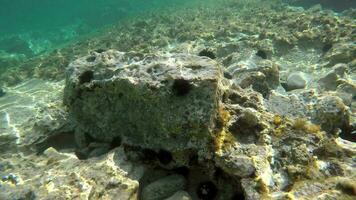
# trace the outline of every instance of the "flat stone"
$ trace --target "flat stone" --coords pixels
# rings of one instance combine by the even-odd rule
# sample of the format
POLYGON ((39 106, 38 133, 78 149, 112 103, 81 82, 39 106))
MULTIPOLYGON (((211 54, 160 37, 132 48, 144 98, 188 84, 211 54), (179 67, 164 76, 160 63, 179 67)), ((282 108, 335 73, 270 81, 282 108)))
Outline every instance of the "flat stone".
POLYGON ((256 170, 252 160, 248 157, 244 155, 239 155, 234 152, 232 152, 232 153, 224 155, 220 155, 222 156, 218 158, 216 158, 217 162, 216 164, 229 174, 240 178, 243 177, 248 177, 252 175, 255 171, 256 170))
POLYGON ((162 200, 171 196, 177 192, 185 188, 186 183, 186 179, 183 176, 179 175, 172 175, 165 177, 154 182, 146 186, 142 191, 142 200, 162 200))
POLYGON ((108 142, 119 136, 123 143, 154 149, 176 150, 178 149, 199 148, 206 145, 209 141, 211 131, 214 127, 213 119, 216 115, 219 99, 220 81, 223 75, 219 66, 214 60, 193 55, 183 54, 178 54, 166 56, 153 56, 131 64, 127 64, 128 57, 123 53, 115 51, 108 51, 81 58, 70 64, 67 72, 64 102, 68 107, 71 115, 79 128, 97 140, 108 142))
POLYGON ((344 78, 346 72, 348 67, 346 66, 348 65, 344 64, 340 63, 340 64, 335 65, 332 70, 327 73, 321 77, 318 81, 318 83, 323 90, 336 90, 338 86, 341 82, 339 80, 343 78, 344 78))
POLYGON ((164 200, 190 200, 192 199, 190 195, 185 191, 179 191, 177 192, 173 195, 170 197, 164 200))

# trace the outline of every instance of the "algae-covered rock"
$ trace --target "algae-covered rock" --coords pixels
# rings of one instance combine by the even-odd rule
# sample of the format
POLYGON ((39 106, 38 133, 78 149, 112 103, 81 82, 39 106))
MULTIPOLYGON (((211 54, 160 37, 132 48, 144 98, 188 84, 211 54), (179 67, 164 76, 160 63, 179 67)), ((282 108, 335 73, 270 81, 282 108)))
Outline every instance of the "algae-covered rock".
POLYGON ((64 101, 77 125, 81 130, 97 140, 109 142, 118 137, 122 138, 123 143, 154 149, 174 150, 205 147, 209 141, 215 125, 213 120, 216 116, 219 99, 221 72, 218 64, 209 58, 181 54, 166 56, 156 56, 148 57, 142 61, 127 65, 129 59, 126 54, 115 51, 108 51, 79 59, 71 64, 67 70, 67 74, 64 101))
POLYGON ((343 131, 343 129, 349 125, 350 121, 350 114, 348 109, 344 104, 340 98, 331 96, 326 96, 319 99, 316 105, 315 119, 317 120, 324 130, 330 133, 333 133, 338 131, 335 129, 339 129, 343 131))

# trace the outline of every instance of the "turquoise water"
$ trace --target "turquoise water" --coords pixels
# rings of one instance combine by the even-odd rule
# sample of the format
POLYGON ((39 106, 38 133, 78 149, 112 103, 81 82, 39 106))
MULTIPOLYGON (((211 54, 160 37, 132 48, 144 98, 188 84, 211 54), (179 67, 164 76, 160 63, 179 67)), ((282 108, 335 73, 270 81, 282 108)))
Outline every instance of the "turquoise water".
POLYGON ((133 17, 139 16, 149 12, 162 10, 169 7, 172 8, 188 7, 200 2, 205 2, 201 0, 188 1, 170 0, 79 0, 17 0, 1 0, 0 15, 0 49, 8 53, 16 53, 23 54, 27 57, 31 57, 52 49, 61 44, 96 31, 104 27, 120 23, 120 21, 133 17))
MULTIPOLYGON (((142 15, 148 12, 159 12, 168 8, 174 8, 176 9, 192 7, 196 5, 205 5, 213 3, 219 4, 225 0, 212 1, 208 0, 123 0, 55 0, 1 0, 0 13, 0 49, 8 53, 16 53, 31 57, 47 51, 55 49, 59 45, 98 30, 106 26, 119 23, 123 20, 142 15)), ((329 0, 320 1, 320 0, 305 1, 299 0, 283 0, 294 5, 308 7, 320 3, 327 8, 334 8, 339 11, 356 6, 356 1, 348 0, 339 1, 329 0)), ((236 2, 243 2, 243 0, 236 0, 236 2)))
POLYGON ((178 1, 181 6, 185 1, 169 0, 137 0, 133 1, 129 0, 78 0, 74 1, 70 0, 58 0, 54 1, 50 0, 1 0, 0 15, 0 26, 5 28, 0 29, 0 35, 31 31, 42 31, 62 28, 79 23, 84 26, 89 26, 92 30, 108 24, 114 23, 126 17, 147 11, 154 8, 156 9, 161 7, 177 5, 178 1))
MULTIPOLYGON (((0 73, 4 71, 4 67, 9 68, 12 64, 50 52, 69 43, 80 41, 80 39, 110 26, 119 24, 131 18, 136 18, 141 17, 149 13, 160 13, 169 9, 173 11, 188 8, 213 5, 220 5, 227 2, 231 4, 253 2, 257 0, 214 0, 113 0, 0 0, 0 73)), ((295 6, 301 6, 308 8, 319 3, 324 7, 333 9, 337 11, 341 11, 349 8, 356 7, 356 1, 348 0, 337 1, 331 0, 313 0, 309 1, 305 0, 272 0, 269 2, 288 3, 295 6)))

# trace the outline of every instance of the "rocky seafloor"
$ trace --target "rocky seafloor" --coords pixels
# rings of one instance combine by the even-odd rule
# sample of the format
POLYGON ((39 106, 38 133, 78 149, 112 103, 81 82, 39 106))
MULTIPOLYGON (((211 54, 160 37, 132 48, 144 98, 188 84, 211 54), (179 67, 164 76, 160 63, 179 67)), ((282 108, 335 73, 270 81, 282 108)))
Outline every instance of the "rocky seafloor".
POLYGON ((161 200, 200 199, 204 200, 257 199, 356 199, 356 147, 355 143, 356 121, 356 35, 355 10, 351 9, 338 13, 316 6, 306 9, 262 1, 228 1, 212 7, 187 9, 150 14, 106 29, 101 33, 51 52, 19 62, 13 61, 13 56, 3 56, 1 65, 10 69, 0 74, 0 199, 124 199, 161 200))

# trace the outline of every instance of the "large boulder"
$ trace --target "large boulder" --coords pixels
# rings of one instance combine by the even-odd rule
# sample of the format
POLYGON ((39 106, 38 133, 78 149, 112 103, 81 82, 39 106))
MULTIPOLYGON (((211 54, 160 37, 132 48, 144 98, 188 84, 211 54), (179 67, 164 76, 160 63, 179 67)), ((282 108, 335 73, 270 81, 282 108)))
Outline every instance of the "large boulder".
POLYGON ((109 142, 119 137, 123 143, 144 148, 157 149, 164 149, 169 151, 191 149, 205 149, 206 145, 211 142, 212 134, 215 128, 215 121, 221 96, 220 91, 220 85, 222 74, 219 65, 211 59, 192 55, 181 54, 156 56, 147 57, 140 61, 133 61, 128 54, 112 50, 100 53, 95 53, 91 55, 77 60, 69 65, 66 76, 66 85, 64 95, 64 101, 79 130, 79 135, 88 135, 98 141, 109 142))

